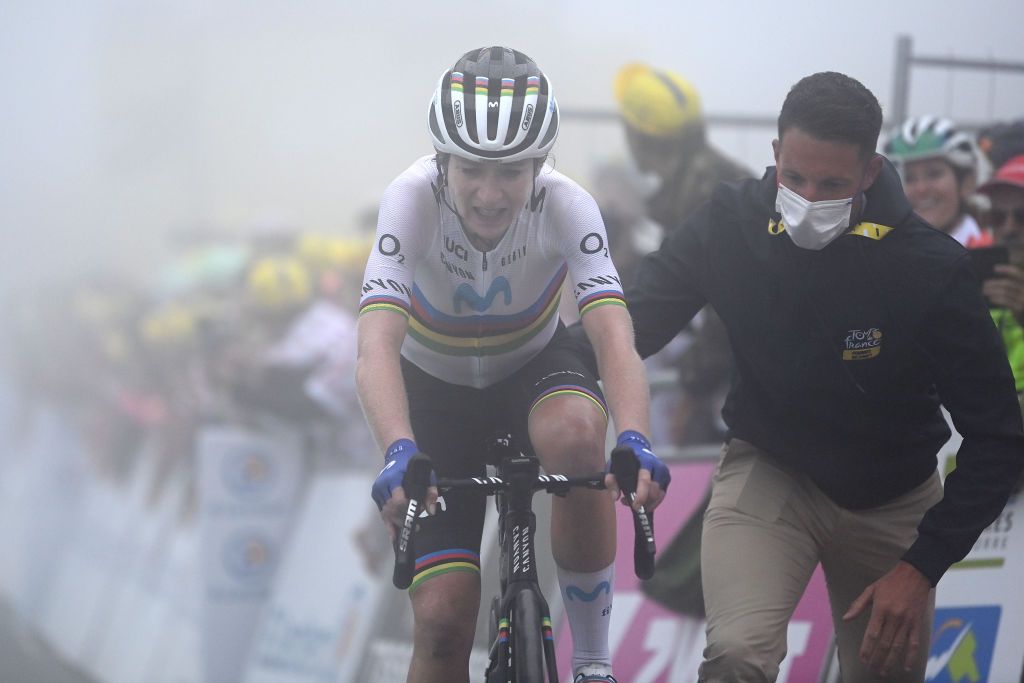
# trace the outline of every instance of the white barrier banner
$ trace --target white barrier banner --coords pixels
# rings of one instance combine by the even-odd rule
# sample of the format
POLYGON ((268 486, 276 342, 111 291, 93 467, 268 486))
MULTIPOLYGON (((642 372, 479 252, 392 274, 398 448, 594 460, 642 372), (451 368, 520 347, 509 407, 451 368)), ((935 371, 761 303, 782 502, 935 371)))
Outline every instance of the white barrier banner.
POLYGON ((372 477, 364 475, 336 475, 318 479, 312 484, 302 513, 275 583, 272 597, 263 615, 252 645, 246 683, 331 683, 353 681, 362 659, 383 591, 391 588, 390 580, 368 570, 357 547, 356 536, 370 522, 376 522, 376 512, 369 498, 372 477))
POLYGON ((201 570, 204 588, 200 622, 204 679, 205 683, 234 683, 241 679, 250 641, 261 609, 266 601, 300 491, 304 469, 302 442, 298 435, 288 431, 260 432, 236 426, 205 427, 198 438, 201 570))
MULTIPOLYGON (((1024 681, 1024 592, 1020 588, 1020 577, 1024 576, 1024 493, 1019 485, 1000 515, 983 533, 967 557, 952 567, 939 582, 936 593, 936 611, 926 675, 926 683, 958 683, 962 681, 1024 681)), ((952 439, 940 452, 940 470, 945 474, 954 469, 956 452, 962 439, 954 430, 952 439)))

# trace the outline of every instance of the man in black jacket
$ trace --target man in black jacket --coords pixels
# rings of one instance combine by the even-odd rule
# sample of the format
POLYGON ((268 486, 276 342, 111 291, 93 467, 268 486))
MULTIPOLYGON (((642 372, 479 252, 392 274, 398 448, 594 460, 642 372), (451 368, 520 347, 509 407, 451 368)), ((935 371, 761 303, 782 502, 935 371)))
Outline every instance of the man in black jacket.
POLYGON ((786 625, 818 562, 824 566, 836 628, 844 680, 923 680, 936 582, 951 565, 961 559, 1003 507, 1024 463, 1024 436, 1011 373, 964 248, 912 213, 893 168, 875 152, 882 114, 875 97, 858 81, 832 72, 811 75, 793 86, 782 107, 774 149, 776 164, 761 179, 720 184, 712 199, 671 232, 662 247, 642 261, 636 285, 627 294, 642 356, 658 351, 707 303, 715 307, 727 328, 736 363, 736 382, 722 410, 729 432, 704 524, 702 561, 709 639, 699 677, 704 681, 772 681, 784 656, 786 625), (938 406, 945 405, 964 440, 944 493, 936 471, 936 452, 950 436, 938 406))

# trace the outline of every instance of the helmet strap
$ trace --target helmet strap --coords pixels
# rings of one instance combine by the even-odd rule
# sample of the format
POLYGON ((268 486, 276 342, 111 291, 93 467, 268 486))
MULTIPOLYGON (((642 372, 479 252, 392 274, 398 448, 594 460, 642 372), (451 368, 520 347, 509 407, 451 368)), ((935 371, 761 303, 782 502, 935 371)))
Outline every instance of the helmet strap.
POLYGON ((437 179, 434 187, 435 199, 439 205, 444 204, 459 220, 462 224, 462 217, 449 201, 447 194, 448 181, 447 164, 450 159, 450 155, 445 154, 442 161, 442 153, 436 153, 434 159, 437 170, 437 179))

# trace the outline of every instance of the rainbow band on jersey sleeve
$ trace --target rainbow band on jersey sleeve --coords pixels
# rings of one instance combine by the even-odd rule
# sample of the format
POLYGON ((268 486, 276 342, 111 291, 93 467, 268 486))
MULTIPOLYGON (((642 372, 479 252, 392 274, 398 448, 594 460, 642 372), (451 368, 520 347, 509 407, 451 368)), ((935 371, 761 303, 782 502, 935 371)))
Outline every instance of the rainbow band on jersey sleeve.
POLYGON ((479 554, 471 550, 455 548, 443 550, 425 555, 416 560, 414 577, 409 589, 410 593, 415 591, 422 583, 431 578, 455 571, 480 573, 480 563, 479 554))
POLYGON ((600 306, 607 304, 619 305, 625 307, 626 303, 623 294, 617 290, 605 290, 591 293, 581 298, 578 302, 578 307, 581 315, 600 306))
POLYGON ((409 305, 404 301, 395 297, 383 296, 372 296, 361 302, 358 313, 360 315, 366 312, 381 310, 387 310, 395 312, 406 317, 409 317, 409 305))

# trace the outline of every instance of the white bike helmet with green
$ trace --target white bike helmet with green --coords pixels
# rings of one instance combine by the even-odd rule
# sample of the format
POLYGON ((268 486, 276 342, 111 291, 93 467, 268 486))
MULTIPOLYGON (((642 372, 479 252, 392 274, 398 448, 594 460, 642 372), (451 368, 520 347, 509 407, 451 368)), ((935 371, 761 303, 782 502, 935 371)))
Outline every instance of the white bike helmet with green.
POLYGON ((533 60, 521 52, 509 48, 496 46, 472 50, 463 55, 452 68, 445 71, 439 81, 428 113, 428 125, 436 151, 479 161, 497 160, 505 162, 545 156, 554 144, 558 129, 558 110, 550 83, 533 60))
POLYGON ((921 117, 909 119, 893 131, 884 147, 884 154, 897 164, 933 158, 943 158, 955 167, 967 170, 975 170, 978 163, 978 150, 972 138, 966 133, 957 129, 950 120, 927 115, 921 117))

